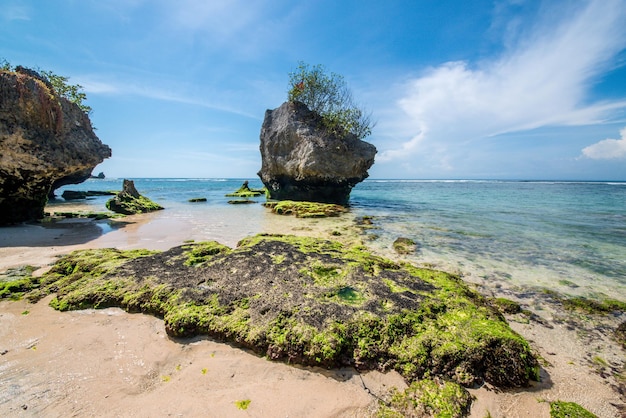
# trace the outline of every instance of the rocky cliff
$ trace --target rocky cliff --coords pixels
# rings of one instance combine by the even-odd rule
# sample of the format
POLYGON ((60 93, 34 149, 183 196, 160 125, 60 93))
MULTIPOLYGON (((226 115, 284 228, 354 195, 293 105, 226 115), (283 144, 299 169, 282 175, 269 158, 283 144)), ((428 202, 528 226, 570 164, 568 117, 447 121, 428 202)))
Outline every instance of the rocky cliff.
POLYGON ((262 159, 262 167, 258 174, 268 190, 270 198, 280 200, 295 200, 347 204, 352 187, 369 176, 367 170, 373 165, 376 149, 373 145, 360 140, 354 135, 347 133, 333 133, 324 129, 320 116, 299 102, 286 102, 277 109, 267 110, 260 134, 260 148, 262 159))
POLYGON ((48 194, 56 188, 66 184, 80 183, 90 177, 93 168, 111 155, 111 149, 102 143, 94 133, 88 115, 75 104, 57 95, 51 85, 34 71, 17 67, 16 72, 0 70, 0 225, 42 218, 48 194))

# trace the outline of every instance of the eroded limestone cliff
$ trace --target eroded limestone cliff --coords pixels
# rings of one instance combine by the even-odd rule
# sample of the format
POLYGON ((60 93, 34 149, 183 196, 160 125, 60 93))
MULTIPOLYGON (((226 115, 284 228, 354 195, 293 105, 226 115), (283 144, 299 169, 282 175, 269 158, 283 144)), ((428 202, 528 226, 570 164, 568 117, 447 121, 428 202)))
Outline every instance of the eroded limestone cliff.
POLYGON ((0 225, 42 218, 48 194, 54 189, 62 185, 79 183, 89 178, 94 167, 112 155, 110 148, 102 143, 94 133, 89 117, 79 106, 58 95, 47 81, 34 71, 17 67, 16 71, 0 70, 0 225))

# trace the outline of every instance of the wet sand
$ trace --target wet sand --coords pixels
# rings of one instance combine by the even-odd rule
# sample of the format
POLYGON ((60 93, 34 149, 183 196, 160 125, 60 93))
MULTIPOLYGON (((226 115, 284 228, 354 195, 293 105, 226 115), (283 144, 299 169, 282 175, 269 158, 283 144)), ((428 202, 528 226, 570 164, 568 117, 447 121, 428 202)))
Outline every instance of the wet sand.
MULTIPOLYGON (((167 337, 161 319, 139 314, 127 314, 118 309, 92 310, 62 313, 52 310, 44 300, 34 305, 24 301, 0 301, 0 365, 0 416, 140 416, 367 417, 376 409, 377 401, 392 386, 404 387, 398 374, 359 373, 352 369, 332 370, 302 368, 269 361, 239 349, 203 338, 175 342, 167 337), (235 401, 251 400, 247 410, 238 409, 235 401)), ((503 287, 480 288, 483 293, 515 299, 541 317, 545 323, 529 322, 520 315, 507 317, 512 327, 527 339, 545 361, 541 382, 525 390, 499 392, 487 387, 469 390, 476 398, 471 417, 549 417, 549 401, 561 400, 577 402, 600 417, 621 417, 626 399, 618 393, 621 382, 613 376, 616 370, 624 375, 624 351, 607 336, 624 318, 611 316, 590 320, 562 311, 553 306, 543 306, 532 298, 503 287)), ((27 264, 45 268, 59 256, 76 249, 104 247, 166 249, 190 239, 201 240, 207 238, 184 236, 187 226, 184 220, 170 219, 157 213, 122 219, 123 225, 108 221, 68 220, 48 225, 23 225, 0 229, 0 270, 27 264)), ((272 216, 261 227, 262 231, 317 236, 354 242, 357 232, 349 214, 340 218, 309 220, 272 216)))

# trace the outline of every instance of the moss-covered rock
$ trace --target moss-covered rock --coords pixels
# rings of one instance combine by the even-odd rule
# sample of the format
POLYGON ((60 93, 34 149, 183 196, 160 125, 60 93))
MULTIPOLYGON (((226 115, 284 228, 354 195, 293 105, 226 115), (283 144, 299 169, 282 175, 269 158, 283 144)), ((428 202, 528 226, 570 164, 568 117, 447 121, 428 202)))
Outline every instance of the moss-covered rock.
POLYGON ((127 180, 125 179, 123 183, 123 190, 113 198, 106 202, 107 209, 117 213, 128 215, 150 212, 163 209, 164 208, 147 198, 139 194, 136 189, 132 180, 127 180))
POLYGON ((264 206, 271 209, 273 213, 281 215, 294 215, 299 218, 321 218, 338 216, 348 210, 345 207, 334 204, 312 202, 296 201, 285 200, 283 201, 264 202, 264 206))
POLYGON ((626 302, 619 301, 614 299, 595 300, 580 296, 580 297, 565 298, 559 297, 565 308, 571 310, 577 310, 591 314, 605 314, 616 311, 621 312, 626 312, 626 302))
POLYGON ((516 302, 506 298, 493 298, 489 300, 490 304, 496 308, 499 311, 504 314, 514 314, 522 312, 522 309, 520 304, 516 302))
POLYGON ((415 252, 417 248, 417 243, 409 238, 403 237, 399 237, 394 241, 392 245, 394 250, 399 254, 410 254, 415 252))
POLYGON ((596 418, 598 417, 581 406, 575 403, 571 402, 556 401, 550 403, 550 418, 596 418))
POLYGON ((377 413, 377 418, 435 417, 458 418, 466 416, 469 412, 472 400, 471 394, 466 390, 454 382, 426 379, 413 382, 405 391, 401 392, 395 390, 392 394, 390 401, 380 407, 377 413))
POLYGON ((217 243, 191 243, 159 253, 107 250, 85 250, 63 257, 44 278, 38 295, 57 292, 52 305, 61 310, 91 307, 118 306, 130 311, 150 312, 164 317, 167 333, 176 337, 206 334, 250 348, 269 357, 309 365, 327 366, 352 365, 358 368, 396 369, 409 380, 430 376, 441 376, 467 386, 486 380, 500 387, 522 386, 538 376, 538 365, 526 341, 510 329, 498 313, 456 276, 441 272, 398 263, 370 254, 362 247, 345 247, 337 242, 304 237, 260 235, 244 239, 234 251, 217 243))
POLYGON ((237 191, 224 195, 227 197, 240 197, 247 198, 264 196, 266 193, 266 188, 260 189, 253 189, 249 188, 248 181, 244 181, 241 187, 237 191))
POLYGON ((32 272, 36 269, 31 266, 21 266, 23 267, 12 268, 0 274, 0 299, 6 298, 15 299, 13 300, 19 299, 26 293, 38 287, 39 285, 39 279, 32 277, 32 272))

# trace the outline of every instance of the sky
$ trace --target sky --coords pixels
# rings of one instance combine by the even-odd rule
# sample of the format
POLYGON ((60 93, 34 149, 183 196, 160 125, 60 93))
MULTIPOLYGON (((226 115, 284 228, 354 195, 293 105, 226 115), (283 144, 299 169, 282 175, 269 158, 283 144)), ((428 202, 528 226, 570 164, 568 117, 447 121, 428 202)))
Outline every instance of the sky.
POLYGON ((112 157, 94 169, 111 177, 255 178, 261 166, 259 133, 266 109, 275 109, 287 99, 288 75, 302 62, 323 65, 328 72, 342 74, 357 101, 377 123, 367 140, 379 149, 369 178, 439 179, 626 180, 626 0, 431 0, 409 1, 339 0, 174 0, 3 0, 0 9, 0 60, 70 77, 70 83, 83 85, 98 138, 112 148, 112 157))

